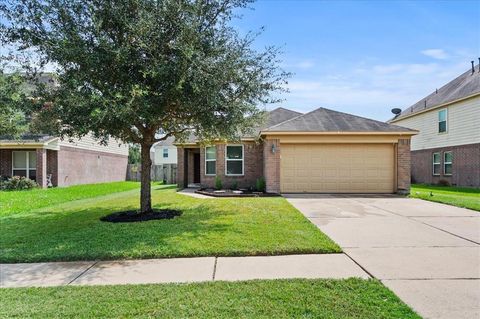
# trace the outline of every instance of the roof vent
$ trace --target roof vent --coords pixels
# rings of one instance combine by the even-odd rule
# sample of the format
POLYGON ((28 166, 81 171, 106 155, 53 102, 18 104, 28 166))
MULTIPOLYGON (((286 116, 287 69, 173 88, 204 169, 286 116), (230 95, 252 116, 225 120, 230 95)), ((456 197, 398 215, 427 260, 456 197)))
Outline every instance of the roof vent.
POLYGON ((479 74, 480 72, 480 57, 478 59, 479 61, 479 65, 478 63, 479 67, 479 74))
POLYGON ((472 68, 472 74, 474 74, 475 70, 474 63, 473 59, 471 62, 472 68))
POLYGON ((399 108, 394 108, 390 111, 395 115, 399 115, 401 113, 401 109, 399 108))

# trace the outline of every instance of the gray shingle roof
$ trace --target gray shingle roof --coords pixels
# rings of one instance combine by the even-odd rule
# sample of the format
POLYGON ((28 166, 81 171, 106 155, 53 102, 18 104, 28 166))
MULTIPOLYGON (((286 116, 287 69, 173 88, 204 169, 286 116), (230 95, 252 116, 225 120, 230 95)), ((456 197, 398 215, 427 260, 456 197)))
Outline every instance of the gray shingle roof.
POLYGON ((155 146, 171 146, 173 145, 175 141, 175 137, 173 137, 171 136, 166 139, 155 144, 155 146))
POLYGON ((281 107, 280 107, 268 112, 268 114, 266 124, 263 126, 266 128, 273 126, 291 119, 297 117, 304 114, 291 110, 281 107))
POLYGON ((54 137, 49 135, 41 134, 26 134, 16 138, 17 139, 7 136, 0 136, 0 142, 5 143, 44 143, 54 139, 54 137))
POLYGON ((414 130, 374 120, 336 111, 324 108, 319 108, 313 111, 286 121, 268 128, 262 131, 269 132, 348 132, 415 132, 414 130))
POLYGON ((477 65, 473 74, 471 69, 461 75, 429 95, 408 108, 402 111, 403 112, 392 120, 393 122, 402 118, 433 107, 451 102, 476 94, 480 94, 480 78, 479 65, 477 65))

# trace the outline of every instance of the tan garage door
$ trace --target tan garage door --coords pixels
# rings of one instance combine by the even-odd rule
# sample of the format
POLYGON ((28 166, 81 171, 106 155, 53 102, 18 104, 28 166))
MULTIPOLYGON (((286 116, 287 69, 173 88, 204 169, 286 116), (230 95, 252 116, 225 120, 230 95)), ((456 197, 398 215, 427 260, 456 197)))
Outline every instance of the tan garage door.
POLYGON ((281 192, 353 193, 392 193, 394 185, 394 146, 389 144, 284 144, 281 147, 281 192))

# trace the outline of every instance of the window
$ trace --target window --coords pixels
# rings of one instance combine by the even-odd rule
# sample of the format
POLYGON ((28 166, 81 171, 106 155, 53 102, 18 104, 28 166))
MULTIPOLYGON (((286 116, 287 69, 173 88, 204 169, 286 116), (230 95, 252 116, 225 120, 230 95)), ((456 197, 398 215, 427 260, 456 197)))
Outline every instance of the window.
POLYGON ((205 150, 205 175, 216 175, 216 149, 215 145, 210 147, 206 147, 205 150))
POLYGON ((448 151, 450 152, 444 152, 444 175, 452 175, 452 165, 453 159, 452 152, 448 151))
POLYGON ((440 175, 441 165, 441 160, 440 153, 433 153, 433 175, 440 175))
POLYGON ((443 133, 447 132, 447 109, 443 109, 438 112, 438 131, 439 133, 443 133))
POLYGON ((29 179, 36 180, 36 151, 12 151, 12 176, 19 176, 28 177, 29 179))
POLYGON ((168 158, 169 153, 167 148, 164 148, 163 151, 163 158, 168 158))
POLYGON ((244 158, 243 145, 230 145, 226 147, 226 157, 225 155, 226 163, 226 175, 240 176, 243 175, 243 168, 244 164, 243 160, 244 158))

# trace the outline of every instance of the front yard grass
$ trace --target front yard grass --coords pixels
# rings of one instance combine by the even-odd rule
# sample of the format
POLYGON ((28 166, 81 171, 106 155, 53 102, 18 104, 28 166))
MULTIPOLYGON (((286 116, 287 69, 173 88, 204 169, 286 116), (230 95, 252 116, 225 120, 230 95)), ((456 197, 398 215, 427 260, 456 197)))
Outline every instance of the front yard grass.
POLYGON ((105 183, 84 185, 80 185, 62 188, 37 189, 18 191, 0 191, 0 216, 15 213, 24 213, 36 209, 75 200, 95 197, 139 188, 140 184, 136 182, 113 182, 111 183, 105 183))
POLYGON ((78 318, 110 318, 114 317, 129 318, 305 318, 328 318, 332 319, 349 318, 363 319, 378 318, 420 318, 393 293, 376 280, 349 279, 345 280, 265 280, 241 282, 217 282, 186 284, 136 285, 116 286, 97 286, 41 288, 24 288, 0 289, 0 318, 78 318))
POLYGON ((437 202, 470 209, 480 211, 480 188, 453 187, 447 186, 437 186, 418 184, 411 185, 411 197, 437 202))
POLYGON ((5 214, 0 217, 0 263, 53 261, 129 259, 198 256, 219 256, 272 255, 310 253, 333 253, 341 251, 339 247, 305 218, 283 198, 198 199, 176 193, 175 186, 157 186, 152 189, 153 207, 158 208, 167 208, 183 210, 183 215, 170 220, 160 220, 132 223, 115 223, 101 222, 98 218, 117 211, 137 209, 139 200, 139 192, 125 192, 86 200, 74 201, 26 212, 5 214))

